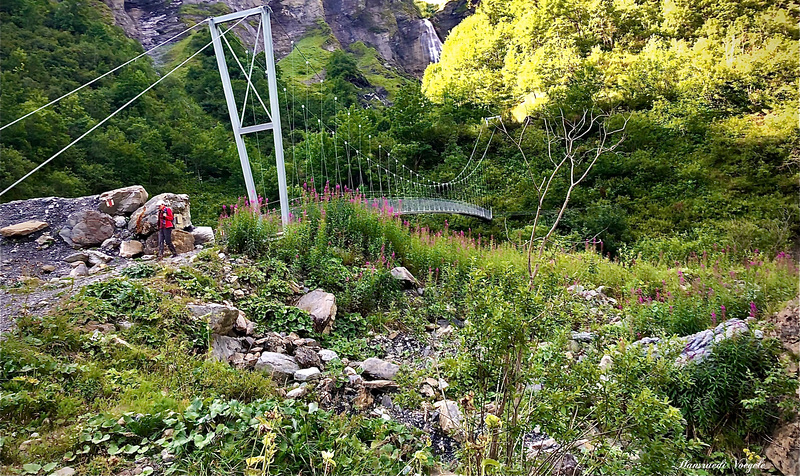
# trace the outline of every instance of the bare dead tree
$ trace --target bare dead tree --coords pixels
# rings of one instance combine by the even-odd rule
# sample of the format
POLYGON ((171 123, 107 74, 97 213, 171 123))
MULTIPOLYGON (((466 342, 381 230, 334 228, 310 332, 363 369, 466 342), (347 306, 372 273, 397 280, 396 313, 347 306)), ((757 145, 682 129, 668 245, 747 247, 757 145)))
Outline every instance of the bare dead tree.
POLYGON ((538 175, 524 149, 523 142, 524 136, 532 121, 530 117, 526 118, 518 138, 511 135, 501 120, 501 128, 505 135, 512 141, 519 151, 526 165, 526 171, 537 193, 538 201, 530 240, 528 244, 527 261, 529 280, 529 286, 533 288, 535 278, 538 274, 542 257, 547 243, 558 226, 569 203, 573 191, 587 176, 600 157, 618 148, 625 139, 624 131, 631 116, 625 117, 621 126, 612 130, 608 130, 608 120, 612 113, 596 114, 586 110, 576 119, 569 119, 561 109, 556 117, 544 117, 544 129, 546 136, 547 157, 552 167, 542 174, 538 175), (555 220, 546 234, 541 238, 534 264, 533 253, 537 227, 541 218, 545 200, 550 192, 554 180, 561 175, 566 176, 568 186, 555 220))

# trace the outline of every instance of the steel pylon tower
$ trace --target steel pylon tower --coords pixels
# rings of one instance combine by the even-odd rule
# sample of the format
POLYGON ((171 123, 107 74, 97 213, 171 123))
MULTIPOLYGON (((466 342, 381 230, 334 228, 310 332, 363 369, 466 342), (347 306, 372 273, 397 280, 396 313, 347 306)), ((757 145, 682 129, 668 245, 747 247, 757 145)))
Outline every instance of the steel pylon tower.
MULTIPOLYGON (((279 106, 278 100, 277 81, 270 20, 271 10, 267 5, 233 13, 209 19, 209 27, 234 135, 246 185, 248 198, 251 204, 258 205, 258 198, 243 135, 260 131, 271 130, 273 134, 278 180, 282 222, 285 226, 289 221, 289 207, 279 106), (268 81, 269 111, 262 102, 271 122, 243 127, 238 113, 221 38, 222 34, 220 25, 224 23, 260 14, 261 18, 268 81)), ((247 80, 248 88, 252 88, 254 95, 258 94, 252 83, 250 75, 252 70, 250 74, 242 68, 247 80)), ((255 43, 259 40, 256 36, 255 43)))

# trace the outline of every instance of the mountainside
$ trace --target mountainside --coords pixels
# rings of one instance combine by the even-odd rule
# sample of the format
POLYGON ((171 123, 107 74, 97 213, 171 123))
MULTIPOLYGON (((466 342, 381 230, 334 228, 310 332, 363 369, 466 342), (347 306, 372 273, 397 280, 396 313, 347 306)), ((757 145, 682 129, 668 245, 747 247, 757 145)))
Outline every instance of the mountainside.
MULTIPOLYGON (((327 24, 343 48, 359 41, 376 49, 387 63, 405 73, 421 78, 425 69, 434 59, 428 46, 431 40, 427 21, 422 19, 413 0, 379 0, 367 2, 363 0, 280 0, 268 2, 273 11, 272 27, 277 59, 283 58, 291 52, 292 42, 296 42, 323 23, 327 24)), ((184 30, 187 24, 192 24, 205 18, 256 7, 263 3, 258 0, 227 0, 220 2, 209 0, 103 0, 113 11, 115 21, 129 36, 138 40, 147 49, 184 30)), ((457 16, 441 15, 443 21, 448 25, 457 23, 463 14, 462 10, 451 8, 452 12, 458 10, 457 16)), ((256 27, 244 24, 247 32, 239 32, 246 42, 251 42, 256 32, 256 27)))

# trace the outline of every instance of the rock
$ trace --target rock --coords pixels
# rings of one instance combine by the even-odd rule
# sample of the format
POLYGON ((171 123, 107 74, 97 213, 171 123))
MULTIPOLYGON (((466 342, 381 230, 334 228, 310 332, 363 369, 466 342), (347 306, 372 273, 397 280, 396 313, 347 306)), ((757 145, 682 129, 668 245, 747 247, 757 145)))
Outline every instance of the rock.
POLYGON ((109 323, 102 324, 95 321, 91 321, 83 327, 84 332, 93 332, 97 331, 103 334, 107 334, 115 332, 116 328, 113 324, 109 323))
POLYGON ((32 220, 4 227, 5 228, 0 229, 0 235, 6 238, 16 238, 26 236, 48 227, 50 225, 44 221, 32 220))
POLYGON ((398 384, 391 380, 373 380, 371 381, 363 381, 363 386, 368 389, 373 390, 381 390, 398 389, 398 384))
POLYGON ((780 312, 771 317, 769 320, 774 323, 774 329, 770 334, 780 340, 785 350, 796 355, 800 353, 800 305, 797 298, 791 302, 780 312))
POLYGON ((338 354, 334 351, 326 349, 321 349, 317 352, 323 364, 327 364, 332 361, 339 359, 338 354))
POLYGON ((49 246, 55 242, 55 239, 49 234, 51 233, 46 232, 34 241, 39 245, 40 248, 45 248, 49 246))
POLYGON ((216 334, 212 334, 211 339, 211 351, 212 357, 219 361, 226 362, 230 362, 235 354, 240 353, 244 350, 242 343, 237 339, 232 337, 216 334))
POLYGON ((390 272, 392 276, 395 280, 400 281, 403 286, 410 289, 414 289, 420 286, 420 284, 414 276, 409 272, 407 268, 403 267, 394 267, 390 272))
MULTIPOLYGON (((173 229, 171 237, 172 237, 172 241, 178 253, 186 253, 194 250, 194 238, 191 233, 183 231, 179 229, 173 229)), ((146 254, 158 254, 158 233, 154 233, 147 238, 144 245, 146 254)), ((165 245, 164 253, 170 253, 169 248, 165 245)))
POLYGON ((324 334, 329 334, 333 326, 335 320, 337 309, 335 301, 335 296, 320 289, 317 289, 301 297, 297 304, 297 307, 308 312, 313 319, 315 332, 320 332, 324 334))
POLYGON ((365 360, 360 366, 364 374, 374 379, 393 380, 400 368, 399 366, 381 359, 372 357, 365 360))
POLYGON ((59 234, 68 244, 74 248, 89 247, 98 245, 113 235, 115 228, 114 220, 107 214, 94 210, 83 210, 71 214, 59 234))
POLYGON ((116 228, 125 228, 127 225, 127 221, 125 217, 123 216, 116 216, 114 217, 113 217, 115 224, 116 228))
POLYGON ((47 273, 51 273, 55 271, 56 269, 57 268, 53 265, 43 265, 41 268, 42 272, 47 273))
POLYGON ((101 249, 111 250, 119 247, 121 242, 122 241, 118 238, 112 236, 112 237, 104 241, 103 242, 100 246, 101 249))
MULTIPOLYGON (((132 214, 128 223, 128 230, 139 235, 149 235, 157 231, 157 216, 158 212, 157 201, 162 200, 173 209, 173 213, 175 217, 174 225, 176 229, 183 229, 191 226, 191 220, 189 200, 189 196, 184 194, 178 195, 170 193, 165 193, 153 197, 146 202, 145 205, 139 208, 132 214)), ((192 241, 192 249, 194 245, 192 241)))
POLYGON ((460 410, 456 402, 449 400, 442 400, 434 403, 434 407, 439 411, 439 424, 443 432, 444 432, 460 442, 464 441, 463 422, 463 418, 460 410))
POLYGON ((236 321, 239 315, 239 310, 233 307, 217 304, 188 304, 188 308, 194 317, 206 319, 212 334, 229 335, 236 321))
POLYGON ((238 315, 233 327, 233 330, 240 334, 245 335, 251 335, 254 331, 255 327, 255 323, 247 319, 245 313, 239 309, 238 315))
POLYGON ((321 371, 316 367, 311 367, 298 370, 294 373, 293 379, 299 382, 305 382, 317 379, 321 377, 321 371))
POLYGON ((765 455, 774 466, 784 475, 800 475, 800 422, 796 422, 786 423, 775 430, 772 436, 772 441, 765 450, 765 455))
POLYGON ((89 258, 87 253, 83 252, 76 252, 64 258, 63 261, 68 263, 83 262, 88 262, 89 258))
POLYGON ((147 201, 148 195, 143 186, 135 185, 104 192, 98 198, 99 204, 99 209, 103 212, 112 215, 126 215, 131 213, 138 209, 147 201))
POLYGON ((195 244, 203 244, 207 243, 212 244, 215 242, 215 237, 213 227, 201 226, 192 229, 191 234, 193 235, 195 244))
POLYGON ((310 389, 306 386, 301 386, 290 391, 286 393, 286 398, 292 399, 296 399, 301 398, 307 394, 309 390, 310 389))
POLYGON ((95 266, 101 264, 105 264, 113 260, 113 258, 99 251, 92 250, 87 251, 88 260, 89 264, 95 266))
POLYGON ((84 263, 80 262, 79 264, 72 269, 69 275, 71 277, 77 277, 88 276, 88 269, 84 263))
POLYGON ((425 384, 427 384, 433 388, 438 388, 438 380, 430 377, 426 378, 423 382, 425 384))
POLYGON ((566 453, 558 459, 554 466, 551 474, 554 476, 580 476, 582 472, 574 455, 570 453, 566 453))
POLYGON ((143 244, 139 241, 135 240, 129 240, 127 241, 123 241, 120 245, 119 256, 125 258, 132 258, 143 253, 144 248, 143 244))
POLYGON ((52 473, 51 476, 73 476, 76 472, 77 471, 73 468, 68 466, 60 469, 52 473))
POLYGON ((420 390, 420 394, 427 398, 431 398, 435 395, 435 391, 432 387, 432 386, 426 383, 424 384, 423 384, 420 390))
POLYGON ((586 343, 591 343, 594 339, 594 334, 590 332, 575 332, 573 331, 571 335, 572 340, 579 342, 586 343))
POLYGON ((322 367, 322 362, 320 357, 317 352, 306 346, 300 346, 295 351, 295 358, 298 364, 302 368, 311 368, 315 367, 318 368, 322 367))
POLYGON ((273 352, 263 352, 255 366, 256 370, 261 370, 270 374, 274 379, 285 381, 294 377, 294 374, 300 369, 293 357, 273 352))

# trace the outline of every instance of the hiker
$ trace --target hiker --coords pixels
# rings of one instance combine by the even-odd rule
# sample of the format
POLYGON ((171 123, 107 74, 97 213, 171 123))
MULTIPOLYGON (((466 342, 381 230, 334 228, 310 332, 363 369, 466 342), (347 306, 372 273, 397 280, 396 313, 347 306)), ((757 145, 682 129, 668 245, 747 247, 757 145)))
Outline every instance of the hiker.
POLYGON ((172 257, 177 257, 178 254, 172 242, 172 231, 174 227, 174 217, 173 210, 162 200, 157 201, 158 213, 158 257, 159 261, 163 258, 164 246, 165 242, 172 253, 172 257))

